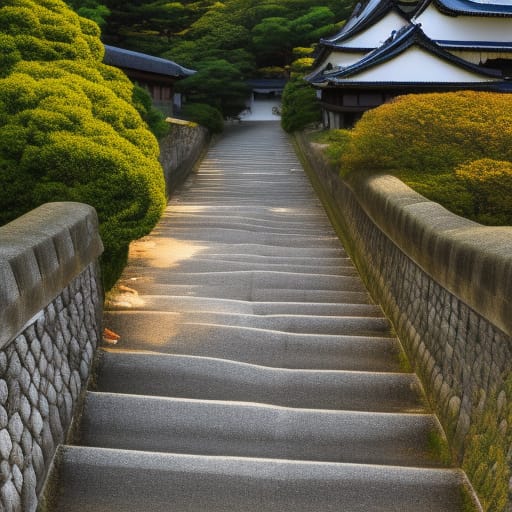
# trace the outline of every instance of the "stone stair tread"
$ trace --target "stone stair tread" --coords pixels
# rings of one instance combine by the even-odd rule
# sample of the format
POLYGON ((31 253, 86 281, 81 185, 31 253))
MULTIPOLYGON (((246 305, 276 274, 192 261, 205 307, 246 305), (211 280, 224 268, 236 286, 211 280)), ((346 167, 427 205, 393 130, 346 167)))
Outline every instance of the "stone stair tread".
MULTIPOLYGON (((284 290, 292 290, 333 291, 344 292, 349 291, 366 292, 359 278, 355 276, 338 276, 301 273, 285 271, 265 271, 261 270, 212 272, 175 273, 166 268, 153 269, 144 276, 146 280, 158 280, 159 284, 178 285, 187 285, 191 287, 204 288, 210 286, 217 286, 222 293, 222 288, 230 286, 246 294, 257 289, 270 289, 278 292, 284 290)), ((139 271, 130 270, 125 273, 127 278, 140 275, 139 271)))
POLYGON ((236 284, 222 286, 208 285, 164 284, 157 282, 152 278, 146 278, 143 273, 131 278, 126 282, 141 295, 167 295, 172 296, 181 295, 188 297, 217 298, 221 299, 262 302, 306 302, 329 303, 335 302, 368 303, 369 297, 367 291, 344 291, 322 290, 289 289, 255 288, 250 289, 236 284))
POLYGON ((269 331, 277 331, 285 333, 331 335, 363 335, 390 336, 390 327, 388 321, 382 316, 359 315, 341 316, 322 316, 291 314, 258 315, 243 313, 196 311, 171 312, 164 311, 130 310, 128 311, 113 311, 108 313, 109 320, 117 316, 121 317, 120 322, 149 323, 173 324, 176 331, 181 325, 186 329, 188 325, 209 325, 213 328, 236 327, 269 331))
POLYGON ((101 359, 101 365, 95 390, 101 392, 120 393, 213 400, 226 400, 261 403, 287 407, 369 411, 378 412, 425 412, 420 383, 415 374, 337 371, 299 370, 272 368, 227 360, 186 355, 154 354, 137 352, 103 351, 101 359))
POLYGON ((186 312, 205 312, 251 314, 264 317, 268 315, 289 315, 332 316, 368 316, 373 317, 382 315, 381 307, 368 303, 347 303, 283 302, 254 302, 238 300, 176 295, 140 295, 132 290, 128 290, 111 299, 108 305, 110 311, 119 310, 130 310, 163 311, 179 313, 186 312))
MULTIPOLYGON (((324 276, 353 276, 357 275, 356 270, 352 267, 348 267, 320 265, 297 265, 290 263, 272 263, 236 262, 228 260, 224 260, 220 257, 214 260, 196 258, 192 261, 181 261, 177 263, 173 262, 168 265, 167 270, 171 268, 174 275, 183 274, 199 274, 219 272, 218 273, 240 271, 245 272, 250 271, 279 272, 294 273, 324 276)), ((142 270, 149 275, 154 273, 159 274, 166 270, 166 267, 154 268, 148 267, 148 262, 144 260, 134 261, 126 275, 127 276, 139 274, 142 270)))
POLYGON ((463 509, 463 490, 468 484, 461 470, 410 468, 387 466, 311 462, 153 453, 84 447, 65 447, 61 454, 62 486, 55 512, 139 512, 143 511, 162 512, 303 512, 330 512, 336 510, 355 512, 405 511, 410 512, 452 512, 463 509))
POLYGON ((242 402, 174 398, 108 393, 88 392, 83 413, 80 440, 82 445, 109 448, 175 453, 284 459, 408 466, 438 467, 442 465, 436 454, 431 452, 429 444, 431 437, 442 435, 437 419, 431 414, 382 413, 292 408, 242 402))
POLYGON ((219 358, 273 367, 305 369, 383 371, 400 372, 400 362, 398 358, 400 347, 396 338, 382 336, 301 334, 234 326, 205 324, 176 324, 179 313, 156 317, 154 321, 148 323, 141 321, 142 316, 134 312, 124 315, 119 312, 110 312, 105 315, 106 325, 121 336, 117 347, 126 350, 142 350, 166 353, 192 355, 219 358))

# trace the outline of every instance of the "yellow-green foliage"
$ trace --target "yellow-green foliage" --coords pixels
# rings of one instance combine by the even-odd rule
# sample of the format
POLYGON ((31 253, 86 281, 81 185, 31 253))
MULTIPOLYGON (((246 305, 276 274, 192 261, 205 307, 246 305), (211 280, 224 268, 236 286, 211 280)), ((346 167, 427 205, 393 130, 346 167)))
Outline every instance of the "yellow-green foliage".
MULTIPOLYGON (((497 217, 488 217, 475 210, 477 203, 470 181, 455 173, 456 168, 465 168, 477 160, 488 159, 512 162, 512 95, 464 91, 454 93, 411 95, 398 98, 394 101, 367 112, 352 130, 347 150, 341 160, 342 172, 346 174, 362 170, 395 174, 419 192, 431 199, 439 202, 456 213, 484 222, 494 221, 497 217)), ((501 219, 511 214, 512 202, 505 202, 498 207, 508 209, 508 213, 498 212, 501 219)), ((492 175, 486 166, 484 171, 489 179, 492 175)), ((497 163, 499 168, 503 170, 503 163, 497 163)), ((489 183, 488 190, 495 186, 489 183)))
POLYGON ((512 225, 512 162, 496 160, 486 158, 463 164, 455 169, 455 174, 466 186, 474 198, 473 207, 479 221, 487 224, 512 225))
POLYGON ((122 72, 101 63, 103 52, 98 29, 94 23, 76 16, 61 0, 2 0, 0 11, 0 66, 3 76, 0 80, 0 223, 5 223, 44 202, 68 200, 89 203, 97 209, 100 221, 100 230, 106 249, 103 259, 107 286, 113 284, 130 241, 147 233, 158 220, 165 202, 165 188, 162 170, 158 161, 158 143, 132 104, 133 86, 122 72))

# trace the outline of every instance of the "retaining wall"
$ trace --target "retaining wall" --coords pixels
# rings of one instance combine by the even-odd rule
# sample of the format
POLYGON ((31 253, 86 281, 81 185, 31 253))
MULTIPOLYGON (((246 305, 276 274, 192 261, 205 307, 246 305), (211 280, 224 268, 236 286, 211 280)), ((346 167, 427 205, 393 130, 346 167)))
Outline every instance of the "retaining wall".
POLYGON ((168 118, 167 121, 170 126, 170 133, 160 141, 160 162, 164 170, 164 174, 166 183, 167 194, 169 197, 177 187, 182 184, 188 174, 194 167, 201 157, 207 146, 210 139, 209 133, 207 129, 194 123, 183 121, 178 119, 168 118))
POLYGON ((98 258, 103 249, 98 232, 98 222, 94 208, 78 203, 49 203, 0 228, 0 510, 19 512, 32 512, 36 510, 39 495, 59 443, 63 442, 70 427, 73 413, 89 378, 94 351, 99 340, 103 300, 99 275, 98 258))
POLYGON ((429 201, 392 176, 357 176, 348 183, 340 178, 323 157, 321 148, 299 137, 300 146, 309 165, 311 177, 374 299, 381 305, 392 322, 412 365, 421 378, 429 398, 445 429, 455 456, 466 471, 480 497, 484 509, 497 512, 505 509, 509 488, 512 430, 512 227, 485 227, 452 214, 438 204, 429 201))

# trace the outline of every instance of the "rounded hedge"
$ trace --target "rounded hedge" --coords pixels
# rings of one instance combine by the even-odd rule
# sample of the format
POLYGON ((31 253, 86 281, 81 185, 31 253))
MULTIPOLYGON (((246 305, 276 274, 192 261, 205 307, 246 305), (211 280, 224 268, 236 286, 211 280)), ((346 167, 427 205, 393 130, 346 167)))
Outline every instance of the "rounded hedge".
POLYGON ((181 112, 182 116, 188 120, 195 122, 207 128, 212 133, 221 133, 224 128, 224 121, 221 112, 217 109, 207 104, 199 103, 186 103, 183 107, 181 112))
POLYGON ((500 186, 489 170, 489 163, 472 164, 483 159, 496 161, 497 168, 504 169, 504 162, 512 162, 512 95, 469 91, 425 94, 403 96, 366 113, 350 132, 349 142, 341 159, 342 174, 346 175, 358 171, 391 173, 397 176, 416 190, 430 199, 440 203, 454 212, 480 222, 500 223, 511 216, 512 202, 502 201, 493 206, 492 215, 486 215, 478 205, 480 200, 475 194, 483 185, 474 186, 474 180, 462 179, 463 173, 457 173, 456 169, 472 169, 473 173, 481 174, 481 180, 486 181, 487 197, 491 200, 500 196, 500 186))
POLYGON ((77 201, 87 203, 96 208, 100 222, 100 231, 105 247, 102 263, 106 287, 113 285, 123 266, 130 241, 148 233, 159 218, 166 202, 163 172, 158 161, 159 151, 158 143, 132 103, 133 85, 120 70, 102 64, 103 51, 98 28, 93 22, 79 17, 60 0, 4 0, 0 12, 0 47, 2 76, 0 85, 0 223, 5 223, 45 202, 52 201, 77 201))

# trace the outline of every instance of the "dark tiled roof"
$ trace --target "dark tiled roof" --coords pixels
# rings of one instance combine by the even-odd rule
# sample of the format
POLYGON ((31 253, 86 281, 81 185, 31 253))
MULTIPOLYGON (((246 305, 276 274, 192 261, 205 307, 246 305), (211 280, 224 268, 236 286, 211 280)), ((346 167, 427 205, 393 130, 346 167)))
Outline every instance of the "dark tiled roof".
POLYGON ((508 16, 512 17, 512 2, 508 2, 507 4, 488 1, 484 2, 480 2, 469 0, 432 0, 438 9, 442 12, 449 14, 472 15, 477 16, 508 16))
MULTIPOLYGON (((448 48, 454 50, 461 49, 465 49, 484 50, 496 52, 508 52, 512 51, 512 33, 510 42, 480 41, 467 41, 445 40, 436 40, 436 43, 440 46, 444 48, 448 48)), ((512 26, 511 29, 512 32, 512 26)))
MULTIPOLYGON (((417 45, 444 60, 452 63, 462 68, 482 76, 497 78, 501 78, 501 74, 499 71, 483 68, 459 58, 446 51, 425 35, 421 29, 420 25, 410 24, 394 34, 380 47, 368 54, 355 64, 330 72, 323 72, 308 76, 306 79, 312 83, 323 83, 328 82, 334 84, 341 82, 345 79, 353 76, 364 70, 375 66, 390 60, 402 53, 412 46, 417 45)), ((397 83, 393 81, 393 76, 385 84, 397 83)))
POLYGON ((105 45, 105 50, 104 63, 117 67, 126 69, 130 69, 178 78, 183 78, 194 74, 196 71, 185 68, 172 61, 165 59, 133 51, 107 45, 105 45))
POLYGON ((346 40, 361 32, 381 19, 391 10, 395 7, 395 0, 368 0, 365 2, 359 2, 356 6, 352 14, 343 27, 340 32, 329 38, 321 39, 319 44, 336 44, 346 40))

